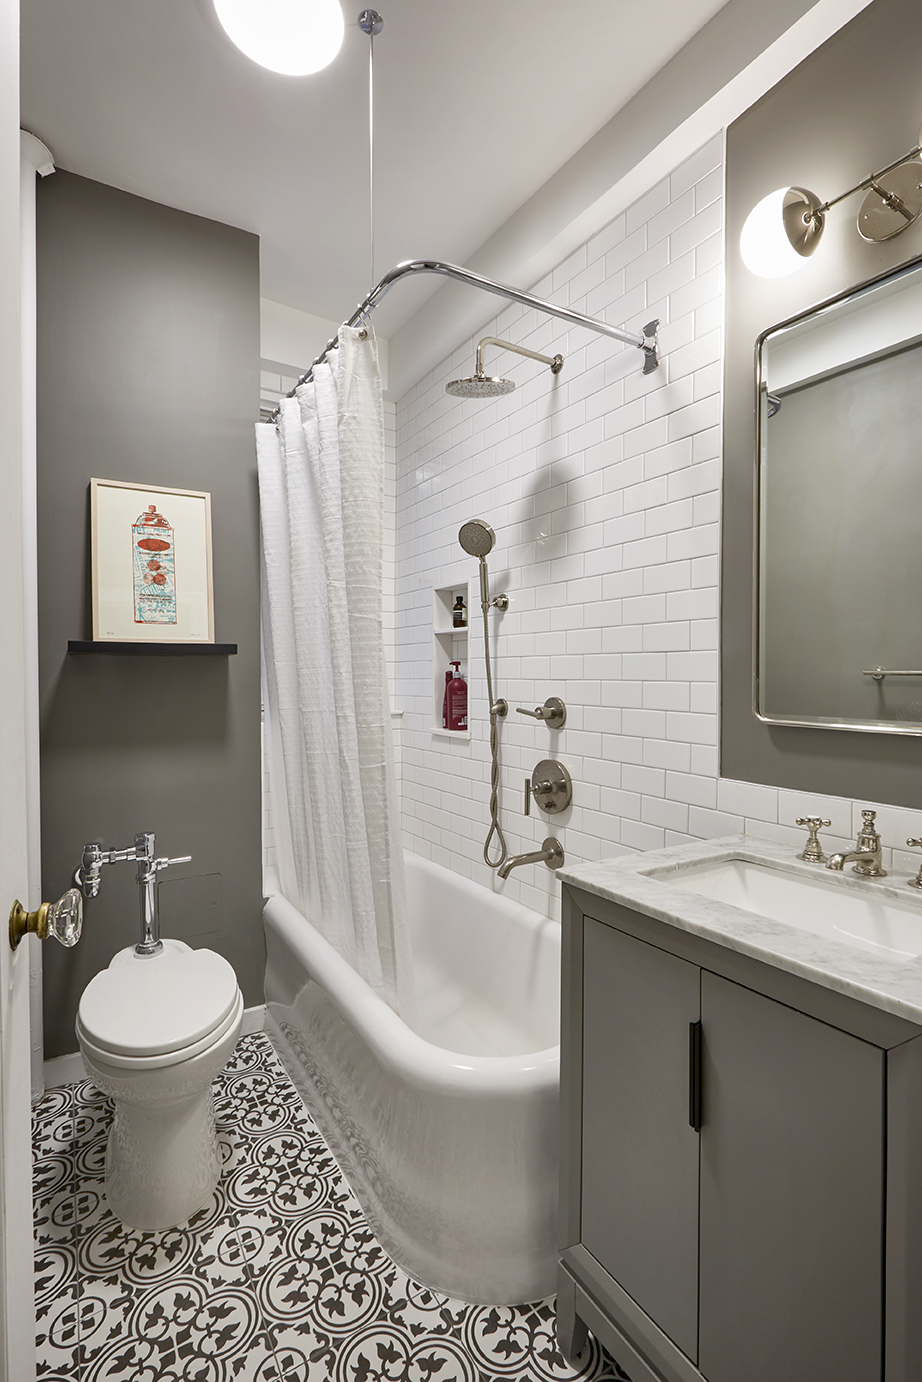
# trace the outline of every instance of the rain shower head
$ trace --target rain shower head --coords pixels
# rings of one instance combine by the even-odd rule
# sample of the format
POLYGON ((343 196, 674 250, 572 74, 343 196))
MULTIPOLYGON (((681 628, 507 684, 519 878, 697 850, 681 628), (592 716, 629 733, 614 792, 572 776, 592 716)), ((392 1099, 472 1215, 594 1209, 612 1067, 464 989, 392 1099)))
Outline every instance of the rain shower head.
POLYGON ((516 388, 513 381, 498 377, 490 377, 478 374, 472 377, 450 381, 445 387, 446 393, 460 398, 489 398, 502 396, 510 393, 516 388))
POLYGON ((469 555, 483 559, 487 556, 492 549, 495 542, 495 533, 491 526, 482 519, 473 519, 464 524, 459 531, 458 540, 465 552, 469 555))
POLYGON ((563 355, 558 354, 553 357, 547 357, 521 346, 492 337, 486 337, 479 342, 476 354, 476 373, 472 377, 450 381, 445 386, 446 393, 460 398, 493 398, 511 393, 515 387, 515 382, 503 378, 486 376, 483 364, 483 353, 485 345, 494 345, 548 365, 555 376, 560 373, 564 363, 563 355))

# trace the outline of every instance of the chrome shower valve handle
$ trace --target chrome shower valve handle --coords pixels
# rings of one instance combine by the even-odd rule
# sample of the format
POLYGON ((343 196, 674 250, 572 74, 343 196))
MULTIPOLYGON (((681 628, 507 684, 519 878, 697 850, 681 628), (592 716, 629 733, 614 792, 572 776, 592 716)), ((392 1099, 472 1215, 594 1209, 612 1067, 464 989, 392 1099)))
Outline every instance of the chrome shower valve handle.
POLYGON ((549 727, 557 729, 562 728, 566 721, 566 707, 561 698, 553 696, 546 700, 543 707, 536 707, 533 711, 523 707, 518 707, 516 712, 545 722, 549 727))
POLYGON ((529 816, 532 796, 540 809, 548 813, 555 814, 567 808, 572 800, 572 783, 569 772, 564 765, 554 760, 542 760, 536 767, 531 778, 525 778, 525 798, 524 811, 529 816))
POLYGON ((808 838, 803 850, 796 857, 809 863, 825 863, 827 858, 822 849, 818 839, 818 831, 822 828, 827 828, 831 826, 831 820, 822 818, 818 816, 796 818, 795 825, 808 828, 808 838))

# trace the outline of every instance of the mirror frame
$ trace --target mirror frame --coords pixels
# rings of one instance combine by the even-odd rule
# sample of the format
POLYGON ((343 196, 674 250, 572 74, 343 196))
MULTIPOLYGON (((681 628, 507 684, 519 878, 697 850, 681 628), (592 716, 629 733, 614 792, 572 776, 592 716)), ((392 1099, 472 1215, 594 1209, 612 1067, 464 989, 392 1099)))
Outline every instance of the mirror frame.
POLYGON ((879 734, 922 736, 922 722, 869 721, 857 722, 841 721, 831 717, 826 719, 788 718, 764 713, 760 707, 762 546, 761 535, 761 512, 763 424, 762 394, 763 388, 763 347, 768 337, 777 332, 799 323, 884 282, 896 279, 922 267, 922 256, 918 256, 893 268, 856 284, 766 328, 756 337, 754 355, 754 405, 755 429, 753 503, 754 510, 752 637, 752 711, 755 718, 762 723, 797 728, 820 729, 879 734))

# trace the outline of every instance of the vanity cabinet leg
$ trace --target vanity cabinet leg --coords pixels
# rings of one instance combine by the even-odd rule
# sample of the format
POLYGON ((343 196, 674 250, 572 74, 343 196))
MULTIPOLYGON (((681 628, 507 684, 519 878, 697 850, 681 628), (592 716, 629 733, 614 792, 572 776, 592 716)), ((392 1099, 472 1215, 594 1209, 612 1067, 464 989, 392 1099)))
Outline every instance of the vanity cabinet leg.
POLYGON ((588 1328, 576 1312, 575 1285, 569 1274, 562 1269, 558 1269, 558 1288, 556 1310, 558 1348, 566 1360, 575 1365, 586 1346, 588 1341, 588 1328))

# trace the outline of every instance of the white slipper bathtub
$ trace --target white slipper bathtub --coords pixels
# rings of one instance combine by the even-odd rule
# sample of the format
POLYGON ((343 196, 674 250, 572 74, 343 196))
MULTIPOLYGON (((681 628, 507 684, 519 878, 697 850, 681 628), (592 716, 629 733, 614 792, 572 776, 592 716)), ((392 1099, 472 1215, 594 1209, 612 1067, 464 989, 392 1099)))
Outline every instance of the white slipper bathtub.
POLYGON ((417 1008, 412 1031, 281 895, 270 897, 265 909, 268 956, 266 982, 267 1030, 344 1170, 376 1234, 393 1259, 422 1283, 456 1298, 490 1305, 539 1300, 555 1291, 558 1135, 560 925, 416 855, 407 854, 407 880, 417 1008))

